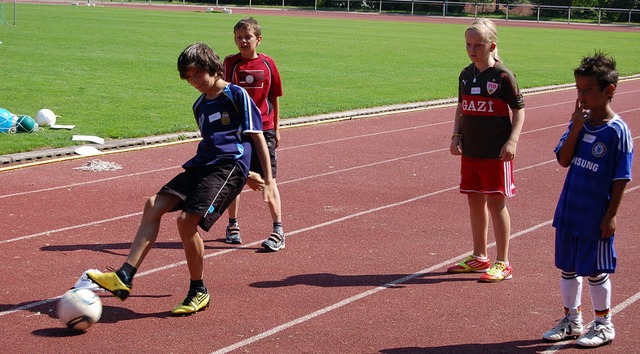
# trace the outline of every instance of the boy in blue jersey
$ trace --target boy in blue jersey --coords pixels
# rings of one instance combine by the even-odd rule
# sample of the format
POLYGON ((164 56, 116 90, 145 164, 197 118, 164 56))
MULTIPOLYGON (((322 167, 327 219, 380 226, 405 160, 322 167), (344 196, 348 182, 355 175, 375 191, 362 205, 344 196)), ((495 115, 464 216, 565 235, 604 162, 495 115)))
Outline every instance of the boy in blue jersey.
POLYGON ((262 120, 260 112, 244 89, 223 80, 223 67, 220 58, 206 44, 196 43, 186 48, 178 58, 178 69, 180 77, 202 93, 193 106, 193 112, 202 137, 195 156, 183 165, 184 170, 165 185, 146 202, 141 222, 126 261, 118 271, 107 273, 88 271, 87 276, 100 287, 105 289, 121 300, 125 300, 131 291, 133 278, 146 255, 157 239, 161 218, 167 212, 182 210, 176 221, 183 245, 190 277, 189 292, 185 299, 171 310, 173 315, 189 315, 208 308, 210 301, 210 295, 203 282, 204 245, 196 227, 208 231, 215 222, 241 191, 247 179, 253 146, 265 173, 259 183, 250 183, 251 188, 262 190, 265 203, 274 200, 272 180, 268 151, 262 130, 262 120))
POLYGON ((611 282, 609 274, 614 273, 616 266, 616 254, 614 248, 614 237, 617 225, 616 215, 622 199, 626 185, 631 179, 633 148, 631 133, 623 120, 612 110, 610 103, 615 92, 618 78, 615 60, 597 51, 594 56, 583 58, 581 64, 574 72, 578 97, 567 129, 554 150, 560 165, 569 168, 552 223, 556 230, 555 264, 561 271, 561 291, 565 316, 556 326, 543 334, 543 338, 550 341, 558 341, 579 336, 577 344, 584 347, 596 347, 610 342, 616 337, 611 317, 611 282), (595 317, 594 323, 586 333, 582 334, 584 328, 581 311, 582 278, 587 276, 595 317))

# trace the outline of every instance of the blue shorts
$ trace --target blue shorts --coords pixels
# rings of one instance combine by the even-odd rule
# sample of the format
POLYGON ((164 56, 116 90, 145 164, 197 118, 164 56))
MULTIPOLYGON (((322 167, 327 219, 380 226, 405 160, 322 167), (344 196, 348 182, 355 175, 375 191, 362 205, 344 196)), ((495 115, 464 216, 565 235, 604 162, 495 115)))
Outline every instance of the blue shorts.
POLYGON ((574 272, 579 276, 589 276, 604 273, 614 273, 616 266, 616 253, 614 247, 614 236, 607 238, 593 239, 576 237, 572 235, 559 233, 556 229, 555 252, 555 266, 565 272, 574 272))

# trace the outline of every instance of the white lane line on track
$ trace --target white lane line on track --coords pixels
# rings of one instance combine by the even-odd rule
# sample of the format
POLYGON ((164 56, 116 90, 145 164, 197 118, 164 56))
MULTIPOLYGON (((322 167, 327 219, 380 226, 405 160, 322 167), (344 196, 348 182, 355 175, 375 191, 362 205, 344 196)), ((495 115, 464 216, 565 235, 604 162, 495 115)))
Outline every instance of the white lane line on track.
MULTIPOLYGON (((359 216, 391 207, 398 206, 430 196, 459 188, 456 186, 413 198, 400 202, 379 207, 366 211, 350 215, 344 217, 291 232, 287 235, 294 235, 303 232, 308 231, 330 225, 359 216)), ((75 229, 107 222, 126 218, 143 214, 140 212, 137 213, 120 216, 91 223, 78 225, 21 237, 16 239, 0 241, 0 244, 12 242, 19 240, 45 235, 52 233, 75 229)), ((38 306, 52 302, 61 297, 57 297, 28 304, 9 310, 0 312, 0 317, 16 312, 29 309, 38 306)), ((240 247, 232 248, 205 255, 205 258, 209 258, 222 255, 240 249, 255 246, 262 241, 257 241, 252 243, 244 245, 240 247)), ((180 262, 142 272, 137 275, 142 276, 154 273, 163 270, 174 268, 178 266, 185 265, 186 261, 180 262)), ((554 162, 556 160, 551 160, 517 169, 513 172, 518 172, 554 162)), ((400 280, 405 281, 417 277, 417 275, 407 279, 406 277, 384 285, 380 287, 381 288, 373 293, 383 290, 391 284, 398 284, 400 280)), ((468 254, 464 254, 451 260, 443 262, 439 265, 433 267, 439 267, 443 264, 447 264, 463 258, 468 254)), ((419 153, 406 156, 406 158, 442 151, 447 149, 441 149, 428 152, 419 153)), ((640 186, 627 189, 625 193, 637 190, 640 186)), ((640 293, 632 296, 632 303, 636 301, 640 293)), ((540 130, 540 129, 524 132, 521 134, 532 133, 540 130)), ((513 238, 521 235, 518 232, 510 237, 513 238)), ((397 158, 388 161, 394 161, 402 158, 397 158)), ((493 243, 487 247, 492 247, 496 244, 493 243)), ((164 168, 167 169, 178 168, 176 167, 164 168)), ((141 172, 137 174, 143 174, 149 172, 141 172)), ((309 179, 305 177, 297 180, 309 179)), ((423 271, 413 274, 421 274, 423 271)), ((360 296, 360 298, 368 296, 368 295, 360 296)), ((637 109, 624 112, 636 111, 637 109)), ((551 221, 546 221, 545 225, 551 221)), ((319 314, 310 318, 317 317, 319 314)), ((634 140, 639 139, 636 136, 634 140)), ((346 170, 352 170, 352 168, 346 170)), ((341 305, 335 308, 343 306, 341 305)), ((557 125, 557 127, 562 125, 557 125)), ((113 178, 108 178, 108 180, 113 178)))
MULTIPOLYGON (((416 157, 450 150, 446 148, 443 149, 433 150, 404 156, 386 160, 357 166, 353 166, 345 169, 337 170, 298 178, 278 183, 280 185, 298 182, 310 179, 324 177, 329 175, 351 171, 397 161, 416 157)), ((129 214, 101 220, 89 223, 80 224, 53 230, 46 231, 5 240, 0 240, 0 245, 29 239, 41 236, 49 236, 54 233, 72 230, 95 225, 117 220, 138 216, 142 214, 142 212, 137 212, 129 214)), ((555 162, 555 159, 514 170, 514 172, 517 172, 555 162)), ((457 188, 457 186, 443 190, 446 191, 457 188)), ((242 192, 249 192, 251 191, 246 189, 242 192)), ((421 196, 414 200, 423 198, 425 196, 421 196)), ((437 194, 441 191, 433 192, 433 194, 437 194)))
MULTIPOLYGON (((180 168, 180 165, 170 167, 111 177, 59 186, 8 194, 4 195, 0 195, 0 199, 19 196, 75 187, 104 182, 158 172, 180 168)), ((395 133, 410 130, 414 130, 451 123, 451 121, 441 122, 379 132, 350 137, 294 146, 278 149, 281 151, 290 150, 307 147, 333 143, 384 134, 395 133)), ((529 130, 521 133, 523 135, 566 126, 568 124, 564 122, 563 123, 536 129, 529 130)), ((398 158, 396 160, 428 154, 435 152, 448 151, 448 148, 419 153, 398 158)), ((527 110, 571 103, 573 103, 569 101, 554 104, 527 108, 527 110)), ((280 182, 279 184, 289 183, 313 178, 312 176, 307 176, 290 181, 280 182)), ((374 166, 384 162, 380 162, 344 170, 345 171, 365 167, 374 166)), ((640 108, 628 110, 616 112, 620 115, 640 110, 640 108)), ((338 171, 334 171, 327 173, 314 176, 319 177, 340 172, 338 171)), ((392 159, 387 161, 396 161, 392 159)))
MULTIPOLYGON (((37 189, 26 191, 2 195, 0 195, 0 199, 38 193, 47 192, 55 190, 64 189, 111 181, 119 179, 132 177, 169 170, 182 168, 179 165, 169 167, 134 173, 87 181, 47 188, 37 189)), ((415 126, 406 128, 391 130, 345 138, 340 139, 336 139, 310 144, 305 144, 277 149, 280 151, 297 149, 316 145, 327 144, 359 138, 399 132, 424 128, 432 126, 451 123, 448 121, 446 122, 415 126)))
MULTIPOLYGON (((212 354, 222 354, 230 352, 252 344, 258 341, 305 322, 336 309, 350 304, 369 296, 397 285, 457 262, 472 253, 468 252, 412 274, 392 281, 370 290, 360 293, 348 298, 280 325, 236 343, 212 352, 212 354)), ((512 240, 521 236, 537 230, 543 227, 551 225, 553 220, 548 220, 511 235, 509 239, 512 240)), ((640 291, 616 306, 611 310, 614 314, 621 311, 632 304, 640 298, 640 291)), ((571 341, 564 341, 566 342, 557 343, 543 353, 549 354, 553 353, 565 345, 571 343, 571 341)), ((625 190, 625 194, 632 192, 639 189, 640 185, 625 190)), ((495 247, 496 243, 487 244, 487 248, 491 248, 495 247)), ((413 201, 421 197, 412 198, 413 201)), ((450 190, 457 188, 457 187, 447 189, 450 190)))
MULTIPOLYGON (((439 122, 422 125, 418 125, 410 127, 384 131, 373 133, 330 140, 306 144, 299 145, 292 147, 287 147, 279 148, 279 151, 283 151, 307 147, 334 143, 362 138, 386 134, 432 127, 447 124, 452 124, 453 120, 448 120, 443 122, 439 122)), ((526 111, 573 104, 576 102, 572 100, 570 101, 566 101, 550 104, 541 105, 533 107, 526 107, 526 111)), ((524 132, 520 134, 532 133, 555 128, 562 127, 566 127, 568 123, 568 119, 567 122, 524 132)), ((639 110, 640 108, 629 110, 616 112, 622 114, 639 110)), ((627 93, 636 92, 635 90, 627 93)), ((385 115, 393 115, 388 113, 385 115)), ((393 114, 399 114, 398 112, 393 114)))
MULTIPOLYGON (((48 236, 51 234, 71 230, 108 222, 141 215, 143 212, 138 212, 101 220, 89 223, 80 224, 53 230, 46 231, 33 234, 5 240, 0 240, 0 245, 33 238, 41 236, 48 236)), ((332 171, 324 173, 308 176, 286 181, 280 182, 277 184, 282 185, 297 182, 309 179, 322 177, 333 174, 352 171, 353 170, 370 167, 386 163, 394 162, 400 160, 449 150, 447 149, 434 150, 405 156, 363 165, 350 167, 345 169, 332 171)), ((250 192, 250 190, 246 189, 242 192, 250 192)), ((115 177, 110 179, 115 179, 115 177)))
MULTIPOLYGON (((296 230, 287 234, 290 236, 331 225, 360 216, 386 209, 402 205, 431 196, 457 189, 457 186, 430 193, 399 202, 386 205, 360 212, 336 219, 301 229, 296 230)), ((402 280, 402 282, 412 279, 425 272, 431 271, 433 269, 437 269, 447 264, 466 257, 469 253, 465 253, 450 260, 448 260, 437 265, 411 275, 386 284, 380 287, 382 288, 391 284, 395 284, 402 280)), ((24 310, 52 302, 61 297, 57 297, 28 304, 15 308, 0 312, 0 317, 19 311, 24 310)), ((252 247, 262 242, 259 240, 248 244, 211 253, 204 256, 204 258, 210 258, 242 249, 252 247)), ((186 265, 186 261, 180 261, 165 266, 152 269, 142 272, 136 274, 136 278, 184 265, 186 265)), ((525 233, 549 224, 550 220, 532 228, 524 230, 512 235, 511 238, 517 237, 525 233)), ((372 292, 378 292, 379 290, 374 289, 364 293, 372 292)), ((490 248, 494 246, 495 242, 487 246, 490 248)), ((340 303, 347 301, 343 299, 340 303)))
MULTIPOLYGON (((457 189, 459 187, 455 186, 409 199, 400 202, 389 204, 375 208, 342 217, 308 227, 292 231, 287 233, 288 237, 304 232, 309 231, 331 225, 360 216, 386 209, 402 205, 431 196, 457 189)), ((260 243, 261 240, 247 244, 211 253, 204 256, 205 259, 218 256, 246 248, 252 247, 260 243)), ((180 261, 165 266, 152 269, 135 274, 137 278, 161 271, 174 268, 179 266, 186 265, 186 261, 180 261)), ((54 301, 59 297, 56 298, 40 301, 22 306, 15 309, 11 309, 6 311, 0 312, 0 317, 20 310, 24 310, 54 301)), ((59 231, 87 226, 91 224, 84 224, 69 228, 61 229, 59 231)), ((132 215, 126 215, 117 218, 124 218, 132 215)), ((93 223, 91 225, 108 221, 104 221, 93 223)), ((50 231, 50 233, 55 231, 50 231)))
POLYGON ((12 243, 13 242, 25 240, 41 236, 48 236, 53 233, 57 233, 77 229, 92 226, 119 220, 124 219, 135 216, 141 215, 143 212, 137 212, 135 213, 118 216, 111 218, 101 220, 88 223, 80 224, 48 231, 38 233, 5 240, 0 240, 0 244, 12 243))
POLYGON ((293 147, 288 147, 278 148, 278 151, 282 151, 307 147, 328 144, 332 144, 338 142, 358 139, 386 134, 406 131, 415 130, 448 124, 452 124, 453 120, 448 120, 446 121, 433 123, 422 125, 418 125, 409 127, 390 130, 383 131, 372 133, 346 137, 342 138, 334 139, 312 143, 297 145, 293 147))
POLYGON ((91 181, 81 182, 47 188, 37 189, 21 192, 3 195, 0 195, 0 199, 12 197, 51 191, 55 190, 64 189, 93 184, 115 180, 123 178, 132 177, 174 169, 180 168, 180 166, 172 166, 174 167, 169 167, 140 172, 117 176, 93 180, 91 181))
MULTIPOLYGON (((365 291, 303 316, 268 330, 231 345, 212 352, 212 354, 221 354, 229 352, 251 344, 265 338, 287 329, 344 306, 355 302, 359 300, 382 291, 439 269, 448 265, 453 264, 463 259, 472 252, 468 252, 427 268, 401 278, 392 281, 375 288, 365 291)), ((548 220, 534 226, 511 235, 509 240, 511 240, 551 224, 552 220, 548 220)), ((495 242, 487 245, 488 249, 495 246, 495 242)))
MULTIPOLYGON (((392 281, 381 286, 359 294, 294 320, 232 345, 219 350, 214 353, 224 353, 252 343, 289 328, 319 316, 330 311, 346 305, 390 287, 407 281, 460 260, 467 256, 470 252, 463 254, 405 277, 392 281)), ((457 189, 458 185, 403 201, 360 212, 305 228, 287 233, 291 236, 334 224, 363 215, 377 211, 405 204, 434 195, 457 189)), ((0 317, 53 302, 62 296, 58 296, 50 299, 35 302, 0 312, 0 317)), ((174 268, 179 266, 186 265, 186 261, 181 261, 145 271, 137 274, 137 278, 161 271, 174 268)), ((260 240, 242 246, 219 251, 208 254, 203 258, 211 258, 235 251, 240 249, 252 247, 257 245, 262 241, 260 240)), ((549 220, 514 234, 509 239, 514 239, 548 225, 553 221, 549 220)), ((616 307, 613 311, 621 311, 640 298, 640 292, 616 307), (620 307, 623 303, 625 307, 620 307)), ((640 185, 625 190, 625 194, 639 189, 640 185)), ((524 167, 513 172, 518 172, 531 167, 524 167)), ((495 246, 495 241, 486 247, 491 248, 495 246)))
MULTIPOLYGON (((359 169, 397 161, 415 157, 439 152, 448 151, 448 147, 443 149, 440 149, 423 152, 377 162, 358 166, 354 166, 346 169, 332 171, 285 181, 278 183, 281 185, 292 183, 314 178, 324 177, 328 175, 351 171, 359 169)), ((41 236, 47 236, 54 233, 76 229, 117 220, 141 215, 143 212, 138 212, 130 214, 102 220, 89 223, 76 225, 58 229, 38 233, 0 241, 0 245, 41 236)), ((513 172, 518 172, 538 167, 547 164, 556 162, 556 159, 546 161, 517 169, 513 172)), ((632 139, 637 140, 640 136, 632 139)), ((249 192, 249 190, 245 190, 242 192, 249 192)), ((532 133, 539 130, 531 131, 532 133)), ((524 132, 523 135, 529 132, 524 132)))

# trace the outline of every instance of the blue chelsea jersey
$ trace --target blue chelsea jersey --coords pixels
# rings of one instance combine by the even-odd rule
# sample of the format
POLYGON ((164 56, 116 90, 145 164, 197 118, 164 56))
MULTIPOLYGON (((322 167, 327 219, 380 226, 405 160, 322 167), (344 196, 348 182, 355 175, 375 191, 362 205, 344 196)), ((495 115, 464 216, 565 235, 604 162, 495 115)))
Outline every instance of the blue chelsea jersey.
MULTIPOLYGON (((631 180, 631 174, 633 154, 633 144, 631 134, 626 123, 617 115, 605 124, 594 128, 586 122, 580 134, 575 154, 571 162, 557 206, 554 217, 553 225, 561 232, 571 234, 577 237, 599 239, 601 234, 600 223, 606 212, 610 202, 612 185, 614 180, 631 180)), ((571 128, 571 122, 555 149, 556 154, 563 145, 571 128)))
POLYGON ((250 134, 262 133, 262 118, 260 112, 245 90, 238 86, 229 83, 219 96, 210 100, 203 94, 196 100, 193 106, 193 112, 202 137, 195 156, 184 164, 183 169, 198 166, 237 162, 246 175, 248 174, 251 160, 252 147, 250 134))

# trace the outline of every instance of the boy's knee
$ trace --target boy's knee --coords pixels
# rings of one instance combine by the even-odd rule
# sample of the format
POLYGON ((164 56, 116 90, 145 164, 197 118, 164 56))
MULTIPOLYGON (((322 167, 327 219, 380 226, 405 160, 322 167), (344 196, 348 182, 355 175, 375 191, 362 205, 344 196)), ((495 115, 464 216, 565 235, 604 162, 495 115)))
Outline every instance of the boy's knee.
POLYGON ((176 222, 181 234, 191 234, 197 230, 197 226, 201 218, 199 215, 183 212, 177 217, 176 222))
POLYGON ((145 206, 145 212, 155 214, 161 216, 166 213, 174 209, 179 202, 179 198, 170 194, 155 194, 147 199, 145 206))
POLYGON ((154 218, 160 217, 165 213, 158 209, 157 196, 158 195, 154 195, 150 197, 149 197, 145 203, 144 210, 144 211, 145 216, 152 217, 150 216, 156 217, 154 218))
POLYGON ((607 273, 603 273, 599 274, 595 274, 588 277, 588 281, 590 285, 599 285, 605 283, 609 278, 609 274, 607 273))

